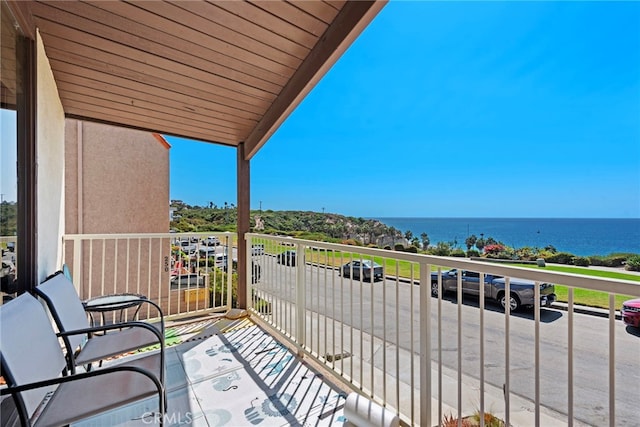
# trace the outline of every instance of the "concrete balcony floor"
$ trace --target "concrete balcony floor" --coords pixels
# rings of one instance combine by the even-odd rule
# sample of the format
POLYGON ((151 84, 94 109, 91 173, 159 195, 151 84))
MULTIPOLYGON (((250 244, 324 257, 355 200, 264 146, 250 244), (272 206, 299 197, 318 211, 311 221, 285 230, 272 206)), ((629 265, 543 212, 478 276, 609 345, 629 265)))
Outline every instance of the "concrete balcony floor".
MULTIPOLYGON (((196 426, 289 426, 293 425, 316 426, 343 425, 344 420, 342 408, 347 395, 323 375, 248 318, 231 321, 227 319, 201 321, 177 327, 168 326, 168 336, 166 352, 166 376, 168 403, 165 426, 191 425, 196 426), (175 338, 170 338, 172 330, 177 334, 175 338), (182 343, 171 345, 180 339, 182 343)), ((157 399, 148 399, 72 424, 75 426, 141 426, 156 425, 157 399)), ((126 357, 133 359, 146 356, 142 353, 126 357)))

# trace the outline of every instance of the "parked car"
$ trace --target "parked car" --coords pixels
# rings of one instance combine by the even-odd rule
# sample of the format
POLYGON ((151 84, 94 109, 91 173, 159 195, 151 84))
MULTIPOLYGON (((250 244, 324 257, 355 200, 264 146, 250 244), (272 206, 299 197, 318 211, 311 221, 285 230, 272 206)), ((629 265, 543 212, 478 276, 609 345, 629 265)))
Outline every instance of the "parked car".
POLYGON ((188 239, 183 239, 185 240, 180 240, 177 244, 180 248, 185 254, 190 255, 194 254, 197 250, 197 245, 193 243, 188 239))
POLYGON ((296 264, 296 251, 294 250, 286 250, 288 251, 281 252, 277 257, 277 262, 278 264, 282 264, 288 266, 295 266, 296 264))
POLYGON ((172 275, 170 281, 171 289, 185 288, 194 287, 202 287, 204 284, 204 276, 196 273, 190 273, 186 274, 172 275))
POLYGON ((351 277, 355 279, 371 280, 372 275, 374 280, 383 279, 383 267, 380 265, 370 260, 355 260, 343 265, 340 270, 343 277, 351 277))
POLYGON ((202 244, 206 246, 216 246, 220 245, 220 240, 215 236, 210 236, 202 240, 202 244))
MULTIPOLYGON (((501 277, 487 274, 484 278, 485 286, 484 292, 485 298, 489 298, 499 302, 504 309, 509 302, 511 311, 516 311, 522 306, 533 306, 535 302, 534 298, 535 282, 530 280, 514 278, 510 278, 510 292, 511 296, 508 301, 505 295, 505 279, 501 277)), ((480 272, 460 270, 462 277, 462 294, 479 295, 480 272)), ((549 283, 540 283, 540 306, 549 306, 556 301, 555 286, 549 283)), ((458 269, 454 269, 442 272, 442 288, 443 294, 449 291, 457 291, 457 285, 458 269)), ((438 284, 437 273, 431 273, 431 292, 433 296, 438 296, 438 284)))
POLYGON ((215 247, 207 246, 203 246, 199 248, 199 253, 201 258, 205 258, 214 257, 216 253, 216 249, 215 247))
POLYGON ((640 328, 640 298, 636 299, 628 300, 623 302, 621 313, 622 313, 622 319, 625 324, 636 328, 640 328))
POLYGON ((224 270, 228 269, 227 268, 228 262, 228 258, 227 254, 221 253, 217 253, 214 257, 214 262, 215 266, 224 270))

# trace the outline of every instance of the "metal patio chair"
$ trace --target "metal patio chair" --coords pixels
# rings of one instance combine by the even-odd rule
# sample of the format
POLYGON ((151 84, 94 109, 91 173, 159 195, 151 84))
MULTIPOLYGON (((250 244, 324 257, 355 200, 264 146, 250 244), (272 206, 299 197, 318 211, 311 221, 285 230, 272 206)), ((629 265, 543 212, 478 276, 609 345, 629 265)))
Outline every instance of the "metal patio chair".
POLYGON ((87 370, 91 370, 91 364, 121 354, 159 344, 160 350, 159 375, 160 381, 164 386, 165 346, 164 320, 161 308, 155 303, 145 298, 140 302, 153 305, 159 312, 160 320, 158 324, 136 321, 125 322, 99 326, 91 326, 83 305, 73 284, 62 272, 57 272, 36 287, 35 291, 46 303, 59 331, 58 335, 63 339, 66 349, 66 355, 69 371, 74 374, 77 366, 88 366, 87 370))
MULTIPOLYGON (((66 371, 66 361, 58 339, 45 310, 40 302, 30 294, 26 293, 0 307, 0 364, 7 388, 0 388, 0 396, 12 396, 21 426, 63 426, 133 402, 154 396, 158 397, 158 414, 165 414, 165 395, 162 383, 154 373, 136 366, 124 365, 106 367, 92 371, 62 376, 66 371)), ((164 416, 156 416, 157 420, 162 424, 164 416)))

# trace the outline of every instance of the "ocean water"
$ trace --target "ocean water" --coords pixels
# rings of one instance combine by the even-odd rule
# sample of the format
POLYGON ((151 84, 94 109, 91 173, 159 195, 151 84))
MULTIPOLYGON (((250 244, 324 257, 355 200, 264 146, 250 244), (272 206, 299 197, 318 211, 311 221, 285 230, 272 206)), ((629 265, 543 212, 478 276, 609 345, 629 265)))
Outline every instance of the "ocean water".
POLYGON ((522 247, 526 246, 542 248, 551 244, 558 250, 581 256, 598 255, 608 255, 612 253, 640 253, 640 219, 607 219, 533 218, 397 218, 376 218, 387 225, 392 226, 404 232, 410 230, 418 239, 422 233, 427 233, 431 243, 457 241, 459 247, 466 248, 464 240, 474 233, 479 239, 482 232, 485 239, 491 237, 511 247, 522 247))

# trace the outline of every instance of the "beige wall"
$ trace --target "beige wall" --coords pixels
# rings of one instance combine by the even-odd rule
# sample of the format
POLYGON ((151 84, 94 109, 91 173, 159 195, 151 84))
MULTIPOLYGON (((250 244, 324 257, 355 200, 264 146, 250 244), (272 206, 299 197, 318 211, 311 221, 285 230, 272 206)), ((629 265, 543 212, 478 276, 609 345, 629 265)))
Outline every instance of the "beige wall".
POLYGON ((59 98, 56 84, 39 34, 37 40, 37 85, 36 137, 37 145, 36 150, 38 174, 37 183, 37 238, 38 278, 41 282, 50 274, 61 268, 62 259, 62 235, 64 231, 64 175, 65 127, 63 107, 59 98))
POLYGON ((66 232, 73 234, 114 233, 165 233, 169 231, 169 146, 150 133, 88 122, 66 119, 66 208, 68 212, 66 219, 66 232))

